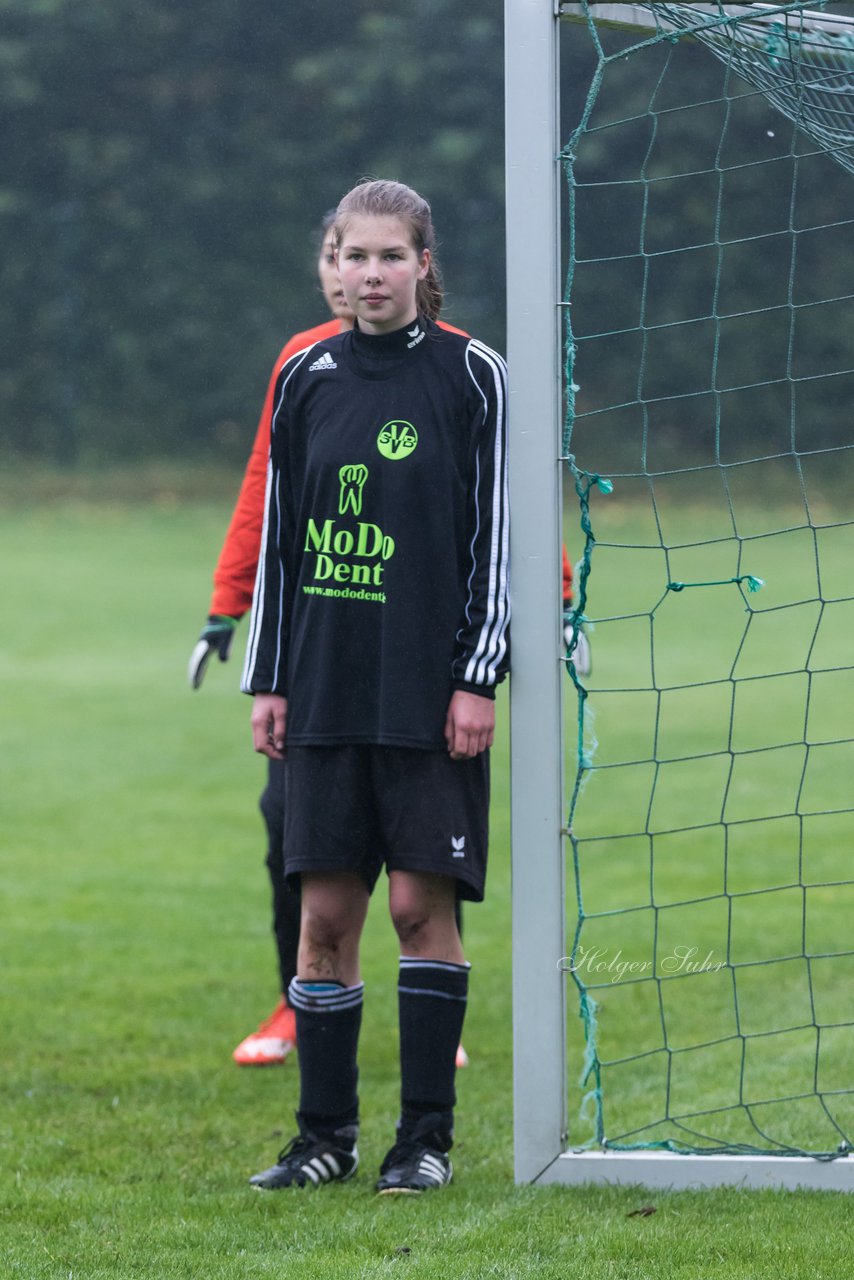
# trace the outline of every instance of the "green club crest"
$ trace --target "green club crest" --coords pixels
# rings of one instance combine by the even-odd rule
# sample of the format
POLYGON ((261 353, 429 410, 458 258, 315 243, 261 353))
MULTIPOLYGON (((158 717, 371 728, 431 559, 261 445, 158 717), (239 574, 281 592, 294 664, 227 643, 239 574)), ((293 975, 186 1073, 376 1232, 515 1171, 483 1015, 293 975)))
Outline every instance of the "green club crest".
POLYGON ((368 468, 362 464, 344 465, 339 470, 340 491, 339 496, 339 514, 343 515, 350 509, 356 517, 361 514, 363 489, 369 474, 368 468))
POLYGON ((382 456, 391 460, 398 460, 410 456, 414 451, 418 442, 418 436, 415 427, 409 422, 402 420, 393 420, 382 427, 377 439, 377 447, 382 456))

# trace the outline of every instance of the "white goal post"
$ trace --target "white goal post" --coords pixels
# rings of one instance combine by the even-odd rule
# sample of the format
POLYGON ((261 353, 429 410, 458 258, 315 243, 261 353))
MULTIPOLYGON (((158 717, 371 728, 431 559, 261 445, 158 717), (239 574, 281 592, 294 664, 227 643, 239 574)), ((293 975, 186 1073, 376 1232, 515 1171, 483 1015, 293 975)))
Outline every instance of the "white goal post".
MULTIPOLYGON (((567 947, 565 876, 566 798, 564 794, 561 634, 562 446, 562 364, 559 93, 560 21, 586 21, 582 5, 549 0, 505 0, 507 288, 507 349, 510 373, 510 398, 513 597, 513 674, 511 684, 511 811, 513 910, 514 1169, 517 1183, 620 1182, 679 1188, 725 1185, 854 1190, 854 1158, 824 1161, 806 1157, 690 1155, 658 1151, 573 1151, 573 1118, 567 1115, 567 994, 561 962, 567 947)), ((648 8, 633 4, 596 4, 596 21, 606 25, 643 31, 656 28, 648 8)), ((812 12, 794 19, 832 34, 853 31, 852 21, 812 12)), ((776 18, 780 5, 723 5, 728 12, 750 15, 760 25, 776 18)), ((722 5, 694 4, 693 9, 720 16, 722 5)))

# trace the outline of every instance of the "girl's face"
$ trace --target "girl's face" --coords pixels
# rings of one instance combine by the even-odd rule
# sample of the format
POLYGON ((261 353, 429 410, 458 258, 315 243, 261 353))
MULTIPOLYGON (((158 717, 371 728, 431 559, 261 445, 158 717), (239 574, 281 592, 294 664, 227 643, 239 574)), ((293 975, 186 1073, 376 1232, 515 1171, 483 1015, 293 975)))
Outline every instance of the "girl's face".
POLYGON ((324 238, 318 263, 318 272, 323 294, 332 315, 349 326, 352 326, 353 314, 345 299, 335 258, 334 240, 332 228, 330 228, 324 238))
POLYGON ((427 274, 431 254, 426 248, 419 254, 414 247, 410 230, 405 220, 395 216, 362 214, 349 217, 337 254, 338 272, 346 301, 359 320, 360 328, 370 334, 382 334, 401 328, 417 319, 416 286, 427 274))

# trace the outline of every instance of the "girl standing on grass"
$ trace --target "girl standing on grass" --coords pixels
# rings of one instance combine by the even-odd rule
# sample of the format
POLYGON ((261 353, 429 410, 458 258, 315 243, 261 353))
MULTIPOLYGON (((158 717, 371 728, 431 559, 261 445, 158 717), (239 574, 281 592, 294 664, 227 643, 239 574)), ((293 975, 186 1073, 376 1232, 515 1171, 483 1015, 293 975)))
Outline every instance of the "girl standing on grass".
POLYGON ((301 1080, 298 1135, 253 1185, 268 1189, 344 1180, 358 1167, 357 1047, 363 996, 358 947, 371 893, 384 864, 389 877, 390 912, 400 943, 401 1112, 396 1139, 381 1166, 378 1191, 415 1192, 446 1185, 451 1179, 455 1061, 467 1000, 468 972, 454 916, 456 897, 482 900, 487 856, 488 752, 494 733, 494 691, 508 667, 508 538, 505 411, 506 373, 502 359, 478 341, 436 326, 442 295, 429 204, 403 184, 373 180, 356 186, 338 205, 334 236, 342 288, 356 319, 354 330, 319 342, 283 365, 274 396, 267 510, 242 688, 255 695, 252 723, 255 750, 280 760, 287 741, 285 871, 302 882, 302 917, 298 969, 289 994, 296 1012, 301 1080))
MULTIPOLYGON (((325 213, 317 234, 317 269, 322 293, 333 318, 291 338, 280 353, 270 378, 255 438, 238 498, 214 573, 214 588, 207 620, 191 656, 188 675, 192 689, 201 689, 209 661, 215 652, 222 663, 228 659, 236 625, 251 606, 263 525, 273 400, 278 372, 290 357, 314 343, 353 327, 354 317, 341 290, 333 239, 336 210, 325 213)), ((295 1014, 288 1002, 289 985, 296 974, 300 916, 300 888, 286 885, 283 858, 284 800, 284 760, 268 759, 267 784, 259 801, 268 836, 266 863, 272 890, 273 926, 280 978, 281 999, 271 1015, 237 1045, 232 1056, 239 1066, 263 1066, 283 1063, 296 1046, 295 1014)), ((457 1067, 469 1062, 462 1044, 457 1052, 457 1067)), ((460 332, 447 324, 440 322, 441 327, 460 332)), ((461 910, 458 906, 458 924, 461 930, 461 910)))

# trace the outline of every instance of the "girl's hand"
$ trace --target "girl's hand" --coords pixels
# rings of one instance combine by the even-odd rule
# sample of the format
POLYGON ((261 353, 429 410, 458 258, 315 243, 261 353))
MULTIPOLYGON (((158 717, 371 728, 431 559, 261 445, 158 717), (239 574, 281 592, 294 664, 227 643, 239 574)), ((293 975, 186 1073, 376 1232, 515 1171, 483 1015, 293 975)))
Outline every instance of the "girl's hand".
POLYGON ((276 760, 284 759, 285 734, 287 710, 287 699, 275 694, 255 694, 251 719, 254 750, 276 760))
POLYGON ((491 746, 494 738, 495 710, 494 700, 457 689, 451 697, 445 724, 445 736, 451 758, 457 760, 473 758, 491 746))

